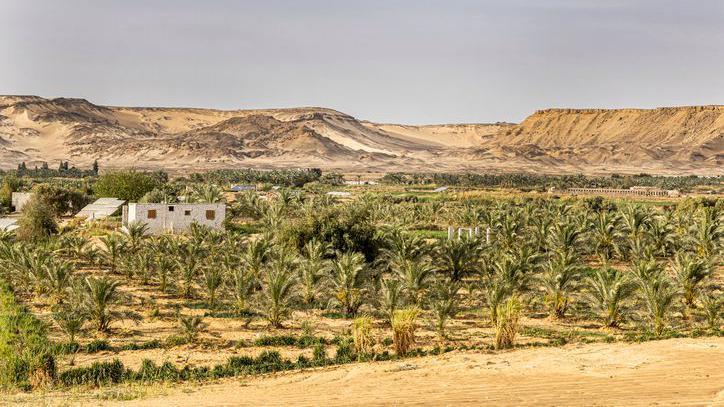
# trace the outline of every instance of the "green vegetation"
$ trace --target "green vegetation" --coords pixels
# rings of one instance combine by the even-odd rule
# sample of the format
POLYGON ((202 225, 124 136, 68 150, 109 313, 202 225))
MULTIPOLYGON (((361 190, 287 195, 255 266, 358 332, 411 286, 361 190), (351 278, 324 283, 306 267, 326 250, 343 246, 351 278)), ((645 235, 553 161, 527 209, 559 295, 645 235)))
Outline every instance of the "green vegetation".
MULTIPOLYGON (((4 387, 34 388, 48 385, 107 384, 131 381, 194 380, 425 354, 419 342, 424 336, 443 343, 430 353, 484 342, 476 348, 499 349, 531 344, 554 345, 570 340, 636 340, 721 333, 721 260, 724 236, 722 199, 681 199, 662 206, 601 199, 563 199, 525 195, 492 196, 481 193, 433 195, 423 199, 390 187, 355 187, 353 197, 339 201, 326 195, 316 171, 264 172, 241 170, 193 176, 189 179, 166 182, 161 174, 111 173, 101 176, 91 190, 126 199, 177 200, 180 193, 195 201, 218 202, 227 198, 217 186, 193 184, 201 180, 216 182, 269 182, 306 187, 237 194, 230 206, 225 232, 195 226, 185 235, 147 236, 144 224, 130 224, 127 233, 72 222, 59 228, 57 217, 76 208, 73 198, 87 197, 81 187, 38 186, 16 237, 2 235, 0 248, 0 296, 4 310, 0 318, 0 370, 4 387), (244 329, 284 330, 280 335, 261 335, 252 340, 224 340, 224 346, 263 346, 311 348, 312 359, 287 360, 270 351, 256 357, 234 357, 216 366, 182 367, 145 361, 139 370, 130 370, 119 361, 100 361, 93 365, 55 370, 54 357, 87 353, 174 347, 209 348, 222 342, 207 322, 217 317, 244 329), (158 340, 120 345, 115 342, 123 318, 135 321, 169 319, 175 335, 158 340), (308 325, 318 316, 341 319, 335 324, 346 324, 332 340, 313 334, 310 326, 295 334, 301 317, 308 325), (546 318, 556 327, 584 320, 592 330, 574 333, 525 327, 530 318, 546 318), (42 323, 18 304, 40 304, 62 343, 49 343, 42 323), (458 339, 461 318, 477 320, 476 328, 489 329, 486 337, 458 339), (479 227, 480 233, 447 239, 446 226, 479 227), (160 310, 155 297, 177 305, 176 311, 160 310), (438 337, 417 334, 425 326, 435 330, 438 337), (325 345, 336 346, 335 355, 328 357, 325 345), (150 293, 152 300, 141 301, 138 292, 150 293), (535 343, 520 336, 546 339, 535 343)), ((524 182, 549 182, 542 176, 524 182)))
POLYGON ((141 172, 132 171, 116 171, 107 173, 100 176, 93 186, 96 197, 112 197, 133 202, 137 201, 160 185, 163 181, 157 176, 141 172))

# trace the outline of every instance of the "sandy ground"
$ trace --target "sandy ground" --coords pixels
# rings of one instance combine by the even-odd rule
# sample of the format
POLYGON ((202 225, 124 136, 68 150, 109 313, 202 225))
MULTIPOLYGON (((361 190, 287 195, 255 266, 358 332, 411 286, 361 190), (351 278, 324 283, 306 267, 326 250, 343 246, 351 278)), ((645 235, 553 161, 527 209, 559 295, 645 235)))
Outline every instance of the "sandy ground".
MULTIPOLYGON (((354 364, 320 370, 280 374, 270 377, 229 379, 209 384, 184 384, 142 390, 140 398, 125 402, 90 399, 99 395, 90 392, 68 398, 55 394, 11 398, 12 401, 42 404, 119 404, 139 406, 182 405, 206 406, 245 405, 525 405, 724 405, 724 338, 701 338, 697 339, 676 339, 635 344, 602 344, 570 345, 559 348, 532 348, 499 353, 453 352, 441 356, 409 359, 404 361, 354 364)), ((137 390, 126 388, 129 393, 137 390)))

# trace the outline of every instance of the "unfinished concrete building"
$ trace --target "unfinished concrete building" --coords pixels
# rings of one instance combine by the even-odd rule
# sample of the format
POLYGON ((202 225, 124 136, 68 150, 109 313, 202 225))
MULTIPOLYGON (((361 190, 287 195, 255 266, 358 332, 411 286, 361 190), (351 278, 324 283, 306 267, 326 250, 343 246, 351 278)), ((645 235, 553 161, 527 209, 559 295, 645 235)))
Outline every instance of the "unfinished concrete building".
POLYGON ((137 222, 143 223, 148 226, 147 234, 180 233, 186 232, 193 223, 223 231, 226 207, 225 203, 177 203, 173 204, 163 203, 130 203, 123 207, 122 222, 124 227, 137 222))

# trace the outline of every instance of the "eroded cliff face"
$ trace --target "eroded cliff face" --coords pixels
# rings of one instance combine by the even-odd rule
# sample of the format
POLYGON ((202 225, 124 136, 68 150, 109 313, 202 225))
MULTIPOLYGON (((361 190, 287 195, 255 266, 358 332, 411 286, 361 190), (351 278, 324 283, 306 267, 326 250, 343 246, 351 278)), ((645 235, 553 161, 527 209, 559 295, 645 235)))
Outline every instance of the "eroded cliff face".
POLYGON ((345 171, 528 171, 601 173, 612 172, 693 173, 717 175, 724 173, 724 106, 710 106, 646 109, 549 109, 538 111, 520 123, 414 125, 380 124, 360 121, 349 115, 329 109, 315 107, 229 111, 195 108, 156 108, 100 106, 82 99, 46 99, 35 96, 0 96, 0 168, 13 168, 23 161, 30 166, 67 160, 77 166, 89 166, 96 158, 104 168, 134 167, 191 170, 241 166, 266 168, 279 167, 316 167, 345 171))

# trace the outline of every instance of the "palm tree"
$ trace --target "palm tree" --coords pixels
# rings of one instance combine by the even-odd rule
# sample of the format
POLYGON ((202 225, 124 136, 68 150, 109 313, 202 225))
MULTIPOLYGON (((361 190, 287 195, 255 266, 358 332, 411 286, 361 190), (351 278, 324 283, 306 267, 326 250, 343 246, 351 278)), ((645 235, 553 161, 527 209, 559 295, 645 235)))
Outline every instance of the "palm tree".
POLYGON ((395 264, 393 271, 397 276, 402 285, 410 304, 417 306, 421 301, 428 284, 428 280, 433 272, 432 266, 425 260, 420 257, 415 259, 407 259, 395 264))
POLYGON ((696 298, 700 290, 702 282, 712 275, 713 269, 709 263, 695 255, 683 252, 679 252, 675 256, 671 266, 675 281, 681 291, 683 304, 689 308, 696 308, 696 298))
POLYGON ((658 216, 651 219, 650 227, 647 232, 648 237, 651 243, 653 253, 658 256, 667 257, 671 251, 672 248, 675 244, 673 232, 673 227, 664 216, 658 216))
POLYGON ((232 286, 231 287, 235 302, 235 307, 239 313, 246 311, 246 307, 249 299, 253 293, 258 284, 257 276, 258 274, 251 271, 244 265, 228 271, 230 272, 232 278, 227 280, 227 282, 231 282, 232 286))
POLYGON ((429 305, 435 316, 436 320, 436 329, 441 340, 445 339, 446 335, 445 327, 449 318, 453 318, 458 313, 458 299, 459 283, 443 278, 434 283, 429 305))
POLYGON ((193 283, 197 275, 199 266, 198 261, 204 257, 204 249, 201 245, 194 241, 189 241, 176 247, 180 256, 177 258, 177 264, 181 272, 183 283, 183 294, 185 298, 191 298, 193 283))
POLYGON ((498 272, 486 279, 483 285, 483 292, 485 295, 485 302, 489 312, 490 321, 493 325, 497 324, 499 306, 504 303, 507 298, 513 294, 514 290, 510 281, 503 272, 498 272))
POLYGON ((669 280, 663 273, 657 273, 640 280, 639 282, 644 301, 651 321, 653 330, 656 335, 661 335, 665 328, 668 315, 678 294, 677 290, 669 280))
POLYGON ((96 325, 98 331, 105 332, 109 330, 110 323, 117 314, 110 310, 111 305, 114 304, 118 297, 117 289, 121 282, 105 277, 96 278, 94 277, 86 277, 85 281, 86 285, 87 295, 85 307, 91 320, 95 321, 96 325))
POLYGON ((271 257, 271 246, 268 240, 262 239, 257 239, 250 241, 245 250, 241 256, 241 260, 245 267, 251 275, 257 278, 260 276, 261 271, 271 257))
POLYGON ((217 186, 208 184, 203 184, 205 185, 200 185, 193 190, 192 195, 192 199, 194 202, 205 203, 218 203, 224 201, 223 191, 217 186))
POLYGON ((313 306, 317 301, 317 296, 320 290, 325 277, 328 266, 325 257, 328 252, 328 245, 316 240, 311 240, 304 245, 303 254, 303 259, 298 269, 302 300, 307 307, 313 306))
POLYGON ((588 301, 604 322, 605 326, 610 327, 618 327, 623 318, 626 307, 628 303, 635 295, 637 286, 627 275, 615 269, 605 267, 598 270, 591 276, 586 279, 588 301))
POLYGON ((262 305, 264 309, 265 316, 271 326, 278 328, 282 328, 282 323, 291 311, 291 306, 296 296, 294 290, 296 286, 296 280, 294 274, 294 265, 289 256, 283 253, 275 256, 269 265, 264 271, 262 281, 262 288, 260 292, 262 305))
POLYGON ((724 231, 720 223, 720 217, 716 208, 701 208, 698 214, 695 218, 695 222, 692 226, 693 243, 697 254, 705 258, 710 258, 717 254, 722 248, 721 242, 724 237, 724 231))
POLYGON ((67 335, 70 343, 75 343, 75 339, 78 334, 82 332, 84 324, 87 320, 87 316, 84 312, 80 312, 76 309, 71 309, 68 307, 62 307, 52 314, 53 321, 57 324, 60 330, 67 335))
POLYGON ((179 327, 181 335, 185 338, 188 343, 194 343, 197 341, 198 335, 209 326, 204 322, 202 317, 198 315, 191 316, 187 316, 179 315, 179 327))
POLYGON ((339 253, 336 259, 332 261, 331 285, 336 299, 340 304, 347 315, 354 316, 361 305, 363 301, 363 296, 365 291, 364 287, 363 272, 365 268, 364 256, 362 254, 353 252, 339 253))
POLYGON ((391 323, 392 317, 402 301, 402 285, 400 281, 395 278, 386 278, 381 281, 381 298, 380 305, 387 318, 389 324, 391 323))
POLYGON ((724 300, 721 292, 712 291, 705 294, 702 299, 702 313, 707 323, 708 328, 712 330, 717 330, 720 328, 720 324, 722 305, 724 304, 724 300))
POLYGON ((145 223, 136 221, 128 224, 126 228, 127 234, 127 245, 130 251, 135 252, 139 247, 148 230, 148 225, 145 223))
POLYGON ((53 260, 44 265, 44 269, 46 275, 44 281, 45 287, 45 292, 49 293, 54 301, 59 304, 63 302, 66 290, 69 286, 74 273, 74 269, 71 263, 64 261, 57 261, 53 260))
POLYGON ((542 280, 546 293, 545 299, 550 308, 550 312, 552 316, 558 319, 564 318, 573 296, 579 285, 582 268, 577 262, 574 254, 566 250, 561 250, 554 253, 552 257, 547 264, 547 268, 542 280))
POLYGON ((159 288, 161 292, 166 292, 168 284, 168 279, 174 268, 176 264, 169 254, 165 254, 160 254, 156 257, 155 268, 156 273, 159 283, 159 288))
POLYGON ((582 226, 572 223, 570 223, 563 219, 559 219, 553 226, 551 230, 551 237, 550 241, 551 245, 550 250, 567 251, 576 251, 579 243, 582 239, 582 226))
POLYGON ((442 239, 438 241, 436 254, 437 264, 438 268, 448 276, 452 281, 459 281, 463 278, 473 273, 479 268, 480 258, 482 251, 482 247, 478 239, 473 239, 463 238, 448 240, 442 239))
POLYGON ((595 252, 604 264, 607 264, 610 259, 619 251, 619 247, 621 235, 619 228, 619 218, 613 213, 605 211, 600 211, 593 222, 592 237, 595 252))
POLYGON ((216 293, 218 289, 223 283, 223 274, 221 270, 212 264, 209 268, 204 269, 203 273, 204 281, 204 286, 206 290, 209 301, 209 307, 213 309, 216 304, 216 293))

